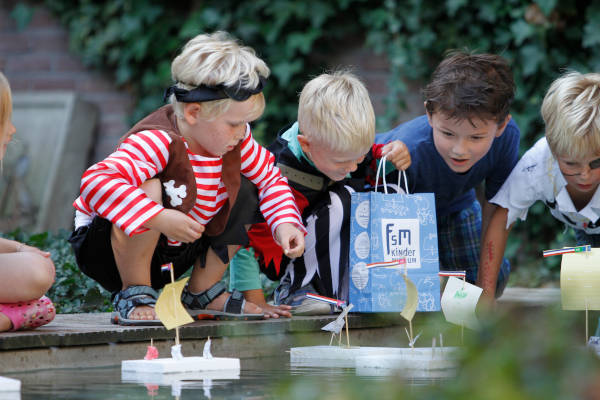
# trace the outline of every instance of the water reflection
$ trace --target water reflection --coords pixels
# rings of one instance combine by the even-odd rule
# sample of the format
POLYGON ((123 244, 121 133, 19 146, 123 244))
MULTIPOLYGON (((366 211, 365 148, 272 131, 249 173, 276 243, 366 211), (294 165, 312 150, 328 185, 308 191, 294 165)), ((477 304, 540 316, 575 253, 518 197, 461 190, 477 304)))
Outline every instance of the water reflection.
MULTIPOLYGON (((243 359, 240 371, 201 373, 137 377, 129 375, 122 375, 120 366, 104 368, 47 370, 45 371, 25 372, 7 375, 22 381, 21 400, 38 399, 123 399, 132 400, 153 399, 157 400, 170 399, 272 398, 270 390, 276 382, 303 377, 328 385, 338 385, 349 379, 358 379, 366 382, 383 380, 390 378, 380 371, 369 371, 361 372, 352 368, 339 367, 335 368, 311 367, 290 365, 289 355, 275 358, 243 359)), ((440 377, 412 377, 406 381, 414 385, 421 385, 437 381, 440 377)))

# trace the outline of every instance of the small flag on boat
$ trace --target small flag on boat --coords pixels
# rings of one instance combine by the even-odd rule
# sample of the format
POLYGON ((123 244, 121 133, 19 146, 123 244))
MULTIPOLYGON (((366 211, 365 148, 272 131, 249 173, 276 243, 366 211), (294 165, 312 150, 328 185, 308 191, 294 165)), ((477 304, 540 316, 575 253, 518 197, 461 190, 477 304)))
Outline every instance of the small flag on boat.
POLYGON ((437 274, 440 276, 445 277, 450 277, 465 278, 466 276, 466 271, 441 271, 437 274))
POLYGON ((566 254, 571 253, 587 252, 591 252, 591 245, 581 245, 583 246, 570 247, 560 248, 562 249, 544 250, 543 252, 543 256, 546 257, 550 256, 566 254))
POLYGON ((323 296, 311 293, 307 293, 305 297, 316 300, 335 305, 341 307, 346 305, 345 301, 335 299, 323 296))
POLYGON ((368 263, 366 266, 367 269, 372 268, 382 267, 386 268, 397 267, 406 264, 406 260, 405 258, 401 258, 401 259, 384 262, 380 262, 368 263))
POLYGON ((172 270, 173 266, 173 264, 171 263, 166 263, 168 264, 163 264, 161 267, 161 272, 167 272, 172 270))

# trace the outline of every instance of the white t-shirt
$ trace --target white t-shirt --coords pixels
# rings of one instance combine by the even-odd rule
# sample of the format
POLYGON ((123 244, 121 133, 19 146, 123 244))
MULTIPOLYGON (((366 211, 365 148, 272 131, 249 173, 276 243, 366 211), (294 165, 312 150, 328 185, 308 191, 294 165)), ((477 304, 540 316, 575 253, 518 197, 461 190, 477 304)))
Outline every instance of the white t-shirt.
POLYGON ((588 234, 600 234, 600 185, 587 205, 582 209, 577 211, 566 188, 567 182, 560 171, 558 163, 553 156, 545 138, 541 138, 535 145, 524 154, 498 192, 490 201, 508 210, 507 228, 518 218, 525 221, 529 207, 539 200, 543 201, 548 207, 555 218, 576 229, 584 231, 588 234))

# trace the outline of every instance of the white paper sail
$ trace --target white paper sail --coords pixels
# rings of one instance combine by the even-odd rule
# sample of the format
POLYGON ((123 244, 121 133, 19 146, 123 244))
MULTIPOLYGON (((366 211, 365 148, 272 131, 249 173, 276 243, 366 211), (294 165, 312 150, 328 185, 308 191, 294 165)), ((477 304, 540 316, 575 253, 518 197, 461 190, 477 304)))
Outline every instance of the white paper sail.
POLYGON ((448 322, 474 329, 478 329, 479 323, 475 314, 475 311, 480 295, 481 297, 482 289, 478 287, 455 277, 449 277, 441 301, 441 307, 445 317, 448 322))
POLYGON ((592 248, 590 252, 583 252, 566 254, 562 255, 561 272, 560 280, 562 307, 565 310, 600 310, 600 249, 596 248, 592 248))
POLYGON ((335 320, 322 327, 321 330, 328 331, 339 335, 341 331, 345 324, 345 318, 349 311, 354 307, 353 304, 349 304, 348 306, 343 308, 343 310, 335 320))
POLYGON ((211 340, 209 336, 203 348, 203 357, 208 359, 212 359, 213 357, 210 350, 211 344, 211 340))

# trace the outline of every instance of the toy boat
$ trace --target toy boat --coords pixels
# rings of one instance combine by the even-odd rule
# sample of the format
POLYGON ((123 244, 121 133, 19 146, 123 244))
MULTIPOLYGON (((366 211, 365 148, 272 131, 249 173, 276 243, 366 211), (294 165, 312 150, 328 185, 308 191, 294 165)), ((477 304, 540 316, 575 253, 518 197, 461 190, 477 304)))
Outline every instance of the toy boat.
POLYGON ((172 283, 165 285, 156 303, 155 310, 158 317, 168 330, 175 328, 176 332, 176 339, 175 344, 171 349, 171 358, 158 358, 158 351, 151 344, 144 359, 122 361, 122 374, 127 374, 126 377, 147 374, 169 374, 193 372, 218 371, 230 370, 239 371, 240 367, 240 362, 238 358, 227 358, 213 357, 210 351, 210 337, 205 344, 202 357, 184 357, 181 352, 181 345, 179 339, 179 326, 189 323, 194 322, 181 303, 181 294, 188 278, 175 282, 172 264, 168 264, 162 267, 170 269, 172 283))

